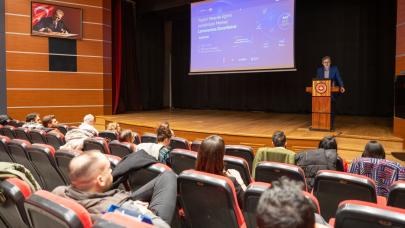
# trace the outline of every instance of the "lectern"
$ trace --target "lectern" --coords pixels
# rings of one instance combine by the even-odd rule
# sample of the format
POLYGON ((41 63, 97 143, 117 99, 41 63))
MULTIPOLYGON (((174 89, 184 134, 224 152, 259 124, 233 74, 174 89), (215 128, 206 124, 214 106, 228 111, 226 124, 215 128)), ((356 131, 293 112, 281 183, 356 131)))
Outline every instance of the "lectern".
POLYGON ((331 119, 332 109, 331 107, 332 97, 331 98, 332 93, 337 93, 340 91, 340 87, 334 86, 331 85, 331 79, 313 79, 312 83, 312 87, 306 87, 306 92, 312 93, 312 123, 311 130, 331 131, 332 129, 331 119))

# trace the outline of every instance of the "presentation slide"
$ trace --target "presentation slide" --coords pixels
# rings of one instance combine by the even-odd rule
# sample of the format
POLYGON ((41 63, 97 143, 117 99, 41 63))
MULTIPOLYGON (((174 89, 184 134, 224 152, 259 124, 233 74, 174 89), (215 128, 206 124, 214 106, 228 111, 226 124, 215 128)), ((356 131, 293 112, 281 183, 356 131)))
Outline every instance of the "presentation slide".
POLYGON ((247 71, 286 70, 295 69, 294 58, 294 0, 213 0, 193 3, 191 7, 191 53, 190 73, 230 72, 247 71))

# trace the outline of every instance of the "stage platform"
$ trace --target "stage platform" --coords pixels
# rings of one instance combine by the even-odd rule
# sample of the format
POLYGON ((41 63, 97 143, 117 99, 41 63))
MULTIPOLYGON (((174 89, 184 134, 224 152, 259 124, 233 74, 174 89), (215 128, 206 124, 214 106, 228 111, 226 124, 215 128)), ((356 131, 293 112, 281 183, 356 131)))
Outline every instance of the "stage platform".
POLYGON ((310 131, 311 119, 311 114, 286 114, 262 112, 244 112, 209 110, 190 110, 176 109, 172 110, 146 111, 115 115, 101 116, 96 116, 96 124, 99 129, 104 129, 109 122, 118 122, 123 129, 131 129, 137 132, 141 135, 146 132, 154 132, 159 123, 164 121, 168 121, 176 136, 185 138, 190 141, 203 139, 209 135, 214 134, 221 135, 224 139, 226 144, 231 144, 248 145, 255 149, 265 146, 271 146, 271 137, 274 131, 279 130, 283 130, 287 136, 287 148, 297 152, 307 149, 317 147, 320 139, 325 136, 330 135, 336 136, 338 143, 338 152, 343 158, 350 160, 361 155, 365 145, 370 140, 377 140, 384 145, 388 159, 400 162, 401 164, 405 165, 404 159, 405 153, 403 149, 404 141, 400 138, 394 136, 392 129, 392 118, 387 118, 356 116, 345 116, 337 115, 335 121, 335 126, 336 130, 332 132, 310 131), (401 152, 398 154, 394 153, 395 157, 391 152, 401 152))

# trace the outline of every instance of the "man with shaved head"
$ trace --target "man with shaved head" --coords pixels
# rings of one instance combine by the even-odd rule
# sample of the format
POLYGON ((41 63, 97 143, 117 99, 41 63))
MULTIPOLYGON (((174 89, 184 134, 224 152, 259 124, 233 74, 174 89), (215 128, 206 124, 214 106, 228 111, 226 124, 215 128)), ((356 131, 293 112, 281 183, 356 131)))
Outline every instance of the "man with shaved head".
POLYGON ((176 192, 177 188, 176 184, 176 177, 174 173, 170 172, 165 172, 160 175, 135 192, 132 193, 117 189, 111 189, 113 178, 109 160, 105 155, 98 151, 88 151, 72 159, 69 165, 69 175, 71 182, 70 186, 61 186, 54 189, 53 193, 63 197, 73 199, 86 208, 91 215, 93 221, 108 209, 113 204, 126 209, 132 210, 140 214, 146 215, 152 219, 153 224, 159 227, 168 227, 175 208, 176 192), (150 203, 143 202, 138 200, 144 199, 148 193, 150 198, 150 203), (169 186, 168 179, 171 184, 169 186))

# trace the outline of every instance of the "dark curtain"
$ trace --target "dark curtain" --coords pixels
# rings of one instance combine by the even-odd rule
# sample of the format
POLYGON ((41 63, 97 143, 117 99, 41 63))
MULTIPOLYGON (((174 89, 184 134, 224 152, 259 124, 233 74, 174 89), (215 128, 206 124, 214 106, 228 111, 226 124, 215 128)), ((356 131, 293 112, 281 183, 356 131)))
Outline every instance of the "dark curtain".
POLYGON ((137 31, 136 22, 136 6, 133 1, 125 0, 117 0, 113 2, 114 11, 113 22, 114 25, 113 30, 113 74, 114 114, 119 113, 123 113, 127 111, 134 111, 142 109, 142 100, 140 88, 140 82, 136 58, 137 58, 136 51, 136 35, 137 31))
MULTIPOLYGON (((181 17, 177 16, 173 21, 173 45, 172 72, 173 104, 177 108, 213 109, 236 110, 253 110, 302 113, 311 111, 311 95, 304 92, 306 86, 310 85, 323 56, 328 55, 332 56, 332 64, 338 66, 345 84, 346 90, 345 94, 337 98, 336 112, 342 114, 382 116, 393 116, 393 81, 394 76, 396 0, 354 0, 350 1, 332 0, 296 0, 295 36, 295 57, 297 72, 252 73, 240 74, 193 76, 189 76, 190 15, 188 7, 184 7, 181 17)), ((143 62, 147 65, 153 65, 153 62, 143 62)))
POLYGON ((150 13, 139 14, 137 20, 137 59, 141 91, 142 95, 142 106, 144 110, 159 109, 163 107, 164 69, 164 21, 157 12, 152 12, 150 13))

